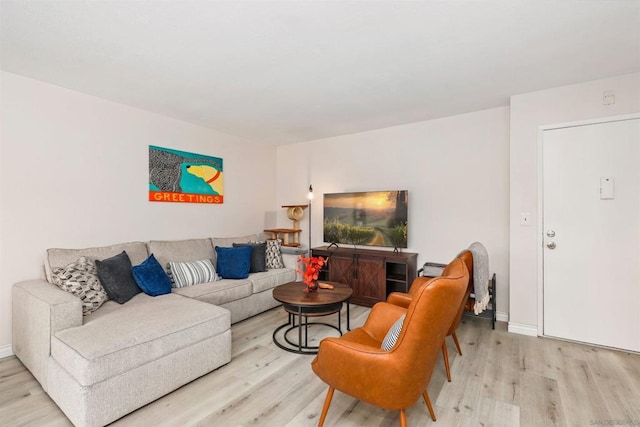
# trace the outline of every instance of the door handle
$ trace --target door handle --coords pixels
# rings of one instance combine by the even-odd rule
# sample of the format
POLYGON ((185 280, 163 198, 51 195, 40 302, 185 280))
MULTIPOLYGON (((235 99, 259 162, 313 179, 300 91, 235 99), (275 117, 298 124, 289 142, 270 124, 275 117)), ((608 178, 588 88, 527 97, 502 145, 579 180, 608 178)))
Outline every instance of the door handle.
POLYGON ((546 244, 547 248, 551 249, 555 249, 556 247, 556 243, 552 241, 551 242, 547 242, 546 244))
POLYGON ((555 237, 556 233, 554 232, 556 231, 551 230, 547 231, 546 235, 551 238, 555 237))

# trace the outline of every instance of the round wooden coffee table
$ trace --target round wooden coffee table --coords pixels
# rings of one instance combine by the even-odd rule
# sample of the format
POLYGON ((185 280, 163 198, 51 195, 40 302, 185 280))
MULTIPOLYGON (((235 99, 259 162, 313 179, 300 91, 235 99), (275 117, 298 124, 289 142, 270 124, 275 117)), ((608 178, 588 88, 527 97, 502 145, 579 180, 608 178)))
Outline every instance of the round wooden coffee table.
POLYGON ((336 282, 320 281, 334 286, 334 290, 318 288, 314 293, 306 293, 304 282, 292 282, 281 285, 273 289, 273 298, 283 303, 283 308, 288 314, 288 322, 276 328, 273 334, 273 341, 278 347, 288 351, 300 354, 317 354, 318 346, 308 346, 308 326, 313 325, 321 325, 335 329, 342 335, 340 310, 345 301, 347 305, 347 330, 350 330, 349 298, 352 294, 352 290, 348 285, 336 282), (309 317, 318 317, 330 315, 338 313, 338 327, 327 323, 307 321, 309 317), (298 343, 291 341, 287 336, 290 331, 298 329, 298 343), (284 343, 277 339, 278 332, 286 328, 283 335, 284 343), (304 345, 303 342, 303 330, 304 332, 304 345))

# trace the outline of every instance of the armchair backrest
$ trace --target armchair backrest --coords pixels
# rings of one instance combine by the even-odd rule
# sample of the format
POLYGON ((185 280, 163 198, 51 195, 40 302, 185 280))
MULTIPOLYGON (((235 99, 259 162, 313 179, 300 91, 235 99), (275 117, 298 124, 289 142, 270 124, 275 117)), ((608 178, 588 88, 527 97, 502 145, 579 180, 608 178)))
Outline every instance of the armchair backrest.
POLYGON ((413 298, 414 298, 420 288, 426 283, 432 280, 432 278, 421 276, 417 276, 414 280, 411 285, 407 293, 407 294, 413 298))
POLYGON ((399 381, 405 381, 402 392, 392 400, 397 403, 398 407, 407 407, 417 399, 427 387, 441 347, 467 288, 469 279, 469 274, 466 266, 462 259, 456 258, 444 269, 443 276, 418 282, 412 285, 413 298, 408 308, 402 330, 394 347, 389 354, 390 362, 396 367, 394 377, 399 381))
MULTIPOLYGON (((473 292, 473 258, 472 253, 468 250, 464 250, 456 257, 461 259, 465 265, 469 274, 469 279, 467 289, 469 292, 473 292)), ((430 277, 419 276, 414 279, 407 293, 409 295, 413 297, 418 288, 424 283, 430 280, 430 277)), ((441 276, 449 276, 449 270, 447 269, 453 268, 450 262, 443 270, 441 276)))
POLYGON ((452 335, 456 330, 460 324, 463 314, 465 305, 468 299, 470 294, 473 290, 474 286, 473 277, 473 258, 472 253, 468 250, 464 250, 457 258, 461 259, 464 263, 469 275, 468 284, 456 314, 447 334, 448 335, 452 335))
POLYGON ((469 278, 468 282, 467 291, 472 292, 474 284, 473 279, 473 256, 470 250, 465 250, 456 257, 462 259, 466 267, 469 274, 469 278))

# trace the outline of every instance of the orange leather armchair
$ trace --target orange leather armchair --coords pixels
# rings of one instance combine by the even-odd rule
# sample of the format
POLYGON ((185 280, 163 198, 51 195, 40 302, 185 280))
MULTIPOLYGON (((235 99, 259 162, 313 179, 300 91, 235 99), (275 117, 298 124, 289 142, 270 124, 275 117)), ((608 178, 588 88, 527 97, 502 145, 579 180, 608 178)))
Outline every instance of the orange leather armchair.
MULTIPOLYGON (((463 355, 461 349, 456 333, 457 328, 460 325, 465 305, 469 298, 474 286, 473 279, 473 257, 471 251, 465 250, 456 257, 463 261, 467 269, 469 278, 466 290, 453 321, 447 333, 447 336, 452 336, 459 355, 463 355)), ((407 294, 403 293, 395 292, 389 295, 387 302, 396 305, 407 308, 412 300, 414 293, 413 289, 419 287, 422 282, 430 279, 427 277, 419 277, 414 280, 407 294)), ((443 341, 442 350, 448 382, 451 382, 451 375, 446 341, 443 341)), ((443 274, 446 275, 446 268, 443 274)))
POLYGON ((445 270, 446 276, 421 281, 412 293, 413 297, 407 309, 385 302, 376 304, 364 325, 338 338, 325 338, 320 344, 318 355, 312 363, 312 369, 329 387, 318 426, 323 426, 335 389, 368 403, 389 410, 400 410, 400 425, 406 426, 405 409, 413 405, 419 397, 423 396, 432 418, 435 422, 435 415, 426 390, 440 349, 457 310, 458 303, 464 295, 468 281, 468 272, 462 260, 456 258, 445 270), (395 346, 389 351, 382 350, 381 345, 390 327, 406 312, 406 317, 395 346))

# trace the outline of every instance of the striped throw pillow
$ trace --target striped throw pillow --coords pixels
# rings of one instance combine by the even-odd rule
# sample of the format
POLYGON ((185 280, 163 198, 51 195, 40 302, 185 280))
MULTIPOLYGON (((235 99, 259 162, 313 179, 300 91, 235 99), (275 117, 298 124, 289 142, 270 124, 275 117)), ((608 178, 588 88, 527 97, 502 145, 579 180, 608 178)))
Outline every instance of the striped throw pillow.
POLYGON ((216 272, 211 260, 205 258, 205 260, 186 262, 168 262, 168 269, 171 274, 172 284, 174 288, 179 288, 204 283, 212 282, 217 279, 216 272))
POLYGON ((389 351, 393 348, 396 343, 401 332, 404 320, 406 315, 402 315, 392 326, 389 330, 385 337, 381 346, 381 350, 389 351))

